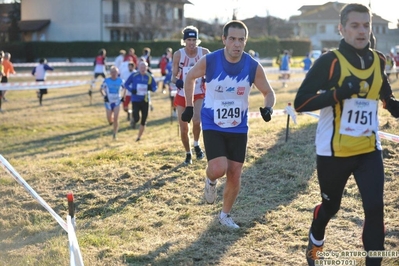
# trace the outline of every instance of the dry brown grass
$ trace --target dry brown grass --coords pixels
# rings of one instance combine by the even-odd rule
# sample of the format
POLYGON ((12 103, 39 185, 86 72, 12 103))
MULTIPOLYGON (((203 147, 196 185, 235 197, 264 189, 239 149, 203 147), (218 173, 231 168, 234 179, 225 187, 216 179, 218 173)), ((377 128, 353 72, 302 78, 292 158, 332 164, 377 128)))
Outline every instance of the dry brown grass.
MULTIPOLYGON (((0 152, 61 217, 65 218, 67 213, 66 193, 70 191, 74 192, 77 211, 77 234, 85 265, 305 265, 304 255, 313 206, 320 200, 315 171, 314 137, 317 119, 304 115, 298 116, 298 125, 290 123, 289 140, 285 142, 287 117, 275 116, 270 124, 258 119, 251 119, 247 157, 242 176, 242 189, 231 214, 242 229, 232 231, 219 227, 215 218, 221 207, 221 193, 224 181, 218 184, 219 196, 215 205, 206 205, 203 200, 203 188, 205 161, 194 161, 192 165, 183 168, 184 152, 178 136, 177 122, 170 122, 169 98, 158 91, 153 96, 154 111, 150 113, 147 130, 139 143, 135 142, 137 131, 129 128, 125 113, 120 117, 121 126, 118 141, 112 141, 111 128, 107 124, 100 94, 95 94, 93 106, 88 104, 87 87, 50 90, 44 101, 44 106, 40 107, 33 91, 15 91, 8 94, 9 103, 3 104, 4 113, 0 113, 0 152)), ((45 209, 5 172, 0 170, 0 265, 69 265, 68 236, 45 209)), ((340 212, 328 225, 325 251, 362 250, 361 237, 363 213, 357 188, 352 178, 346 187, 340 212)), ((385 218, 387 232, 386 250, 399 250, 398 194, 399 186, 399 145, 384 140, 384 153, 386 169, 385 218)), ((277 109, 282 109, 293 100, 299 81, 283 89, 280 83, 273 83, 277 96, 277 109)), ((399 130, 398 121, 390 117, 386 111, 381 110, 381 124, 383 131, 398 134, 399 130)), ((262 102, 260 94, 255 91, 251 95, 251 111, 257 111, 262 102)), ((384 265, 399 265, 397 258, 384 260, 384 265)), ((399 92, 399 81, 392 83, 398 96, 399 92)), ((277 75, 269 75, 270 79, 277 80, 277 75)), ((357 260, 358 265, 363 265, 362 260, 357 260)))

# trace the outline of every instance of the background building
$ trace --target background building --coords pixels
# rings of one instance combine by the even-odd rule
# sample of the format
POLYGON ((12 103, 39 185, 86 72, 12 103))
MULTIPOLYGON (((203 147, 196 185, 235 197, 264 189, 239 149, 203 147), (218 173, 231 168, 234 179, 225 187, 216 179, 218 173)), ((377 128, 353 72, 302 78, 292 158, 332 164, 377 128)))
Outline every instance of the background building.
MULTIPOLYGON (((310 5, 302 6, 299 10, 302 14, 290 17, 290 21, 294 27, 294 35, 300 38, 309 38, 311 41, 313 49, 321 50, 323 48, 333 48, 337 47, 340 40, 342 38, 338 30, 339 18, 339 13, 341 9, 345 4, 337 2, 328 2, 322 5, 310 5)), ((399 29, 389 29, 388 25, 390 21, 384 19, 376 14, 373 14, 372 31, 376 38, 376 48, 384 53, 389 52, 391 48, 398 44, 399 40, 399 29)))
POLYGON ((20 29, 23 41, 55 41, 59 42, 72 41, 130 41, 151 40, 159 38, 167 38, 177 31, 181 31, 181 28, 185 25, 184 12, 184 4, 192 4, 186 0, 175 0, 171 1, 159 0, 83 0, 21 0, 21 14, 20 29))

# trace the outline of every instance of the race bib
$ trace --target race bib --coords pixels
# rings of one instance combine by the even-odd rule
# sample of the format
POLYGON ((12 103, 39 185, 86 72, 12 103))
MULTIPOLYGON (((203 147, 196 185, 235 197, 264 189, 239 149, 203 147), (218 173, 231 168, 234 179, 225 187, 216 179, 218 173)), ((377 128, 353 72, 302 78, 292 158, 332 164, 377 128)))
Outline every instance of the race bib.
POLYGON ((218 125, 219 127, 226 128, 235 127, 240 124, 242 119, 241 114, 242 102, 239 100, 215 100, 214 103, 214 123, 218 125))
POLYGON ((354 98, 345 100, 342 113, 340 129, 340 134, 342 134, 356 137, 363 136, 370 136, 377 128, 377 101, 365 99, 354 98))
POLYGON ((148 85, 146 84, 137 84, 137 95, 139 95, 143 96, 147 94, 148 89, 148 85))
POLYGON ((119 94, 112 94, 114 93, 108 95, 109 102, 116 102, 120 101, 120 97, 119 94))

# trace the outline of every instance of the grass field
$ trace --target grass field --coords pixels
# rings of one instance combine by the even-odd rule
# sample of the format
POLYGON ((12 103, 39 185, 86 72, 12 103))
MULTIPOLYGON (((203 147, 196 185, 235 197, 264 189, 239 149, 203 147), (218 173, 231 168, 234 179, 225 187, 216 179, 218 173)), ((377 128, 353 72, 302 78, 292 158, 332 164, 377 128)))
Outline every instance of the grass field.
MULTIPOLYGON (((76 199, 77 235, 85 265, 305 265, 304 253, 313 208, 320 200, 315 168, 314 139, 317 119, 307 115, 297 115, 297 124, 290 122, 289 136, 286 142, 287 116, 274 116, 269 124, 258 118, 251 118, 247 156, 242 175, 242 188, 231 214, 241 228, 233 231, 218 226, 216 217, 222 206, 221 201, 224 179, 218 185, 218 200, 213 206, 205 204, 203 198, 205 161, 194 160, 192 165, 183 166, 184 152, 179 136, 177 122, 171 119, 170 101, 167 95, 157 91, 152 98, 154 109, 149 115, 147 127, 140 142, 135 142, 137 131, 130 129, 125 112, 121 113, 118 140, 112 142, 112 128, 107 124, 102 99, 99 93, 94 94, 93 104, 89 106, 88 87, 50 89, 44 100, 40 107, 34 91, 11 91, 0 115, 0 152, 40 196, 65 220, 68 212, 66 194, 72 190, 76 199)), ((14 266, 25 265, 69 265, 68 236, 51 215, 20 185, 6 172, 0 168, 0 265, 14 266)), ((361 233, 363 220, 362 206, 355 182, 352 177, 345 188, 341 210, 327 226, 325 251, 362 251, 361 233)), ((399 251, 399 221, 398 217, 399 199, 399 144, 383 140, 386 178, 385 195, 386 251, 399 251)), ((283 109, 293 100, 300 81, 288 83, 288 88, 282 88, 280 82, 272 82, 277 96, 276 109, 283 109)), ((399 122, 380 108, 380 126, 382 131, 398 135, 399 122)), ((257 112, 264 99, 255 89, 250 95, 250 111, 257 112)), ((385 258, 382 265, 399 265, 398 258, 385 258)), ((399 97, 399 81, 393 81, 392 86, 399 97)), ((354 259, 358 265, 365 265, 362 258, 350 257, 345 259, 354 259)), ((293 79, 302 79, 304 74, 294 74, 293 79)), ((270 80, 277 80, 277 74, 269 74, 270 80)))

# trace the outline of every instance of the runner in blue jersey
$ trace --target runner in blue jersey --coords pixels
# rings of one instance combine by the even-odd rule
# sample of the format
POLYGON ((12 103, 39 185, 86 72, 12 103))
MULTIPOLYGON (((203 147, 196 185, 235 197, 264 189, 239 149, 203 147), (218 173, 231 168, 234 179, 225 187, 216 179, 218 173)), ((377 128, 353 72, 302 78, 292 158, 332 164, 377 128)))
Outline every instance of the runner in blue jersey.
POLYGON ((104 103, 106 111, 106 116, 108 121, 110 125, 113 125, 113 138, 115 141, 119 126, 119 117, 120 105, 123 101, 123 98, 126 92, 125 88, 123 84, 123 80, 119 76, 119 71, 117 67, 113 66, 110 70, 110 77, 106 78, 101 85, 100 92, 104 98, 104 103))
POLYGON ((131 74, 125 83, 125 87, 131 92, 131 99, 133 108, 132 113, 133 118, 131 121, 131 127, 135 130, 136 125, 140 120, 140 111, 141 113, 141 119, 140 126, 138 134, 136 141, 140 140, 145 128, 149 107, 149 91, 155 92, 157 89, 157 83, 152 75, 148 71, 148 64, 144 61, 140 61, 138 65, 138 72, 131 74))
POLYGON ((214 203, 217 195, 216 187, 217 179, 226 175, 226 182, 223 195, 223 206, 219 218, 220 224, 232 228, 240 228, 229 215, 240 189, 240 182, 242 169, 246 154, 248 127, 248 112, 249 94, 253 83, 262 94, 264 98, 264 108, 260 108, 261 115, 266 122, 270 121, 275 101, 275 94, 266 77, 263 67, 257 61, 244 51, 248 36, 248 30, 244 22, 233 20, 224 25, 222 37, 224 48, 203 56, 188 72, 184 84, 186 107, 181 116, 181 120, 189 122, 193 115, 194 86, 196 78, 206 76, 206 91, 201 113, 202 129, 207 161, 206 177, 204 194, 206 202, 210 204, 214 203))

